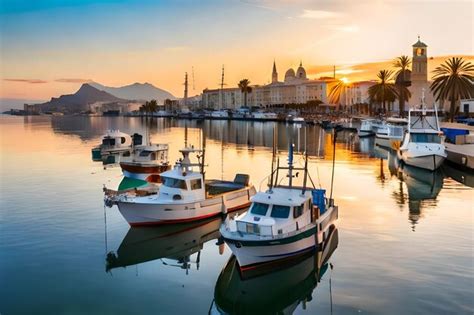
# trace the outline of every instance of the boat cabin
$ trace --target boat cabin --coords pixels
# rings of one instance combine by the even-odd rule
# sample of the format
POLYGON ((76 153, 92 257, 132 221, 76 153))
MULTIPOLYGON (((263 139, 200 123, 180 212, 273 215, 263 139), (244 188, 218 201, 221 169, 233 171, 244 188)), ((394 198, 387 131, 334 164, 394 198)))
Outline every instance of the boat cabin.
POLYGON ((117 130, 112 130, 107 132, 107 134, 103 137, 101 145, 102 149, 108 149, 124 147, 130 146, 132 143, 132 138, 127 134, 121 132, 117 130))
POLYGON ((134 162, 140 162, 145 163, 147 162, 152 163, 161 162, 163 165, 168 163, 168 144, 157 144, 159 145, 140 146, 135 148, 133 159, 134 162))
POLYGON ((275 188, 270 191, 258 193, 251 198, 252 203, 248 212, 236 220, 236 226, 238 232, 270 237, 287 234, 310 226, 309 224, 317 220, 326 210, 326 201, 324 195, 325 190, 307 190, 303 195, 301 189, 275 188))

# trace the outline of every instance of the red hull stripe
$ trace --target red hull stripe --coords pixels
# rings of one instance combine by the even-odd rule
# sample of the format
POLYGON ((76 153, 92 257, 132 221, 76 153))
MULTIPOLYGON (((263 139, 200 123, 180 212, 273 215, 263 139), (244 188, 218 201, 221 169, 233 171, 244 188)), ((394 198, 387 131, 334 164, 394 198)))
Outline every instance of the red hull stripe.
POLYGON ((170 165, 154 166, 149 166, 131 165, 123 163, 119 163, 122 169, 131 173, 149 173, 147 174, 155 173, 161 173, 170 169, 170 165))
MULTIPOLYGON (((187 222, 196 221, 208 218, 219 215, 222 213, 220 212, 215 212, 217 213, 213 213, 201 216, 183 219, 168 220, 164 220, 148 222, 139 222, 129 223, 132 227, 141 226, 151 226, 169 224, 183 223, 187 222)), ((231 208, 228 209, 228 212, 231 212, 239 210, 249 206, 250 204, 251 203, 246 203, 246 204, 231 208)))

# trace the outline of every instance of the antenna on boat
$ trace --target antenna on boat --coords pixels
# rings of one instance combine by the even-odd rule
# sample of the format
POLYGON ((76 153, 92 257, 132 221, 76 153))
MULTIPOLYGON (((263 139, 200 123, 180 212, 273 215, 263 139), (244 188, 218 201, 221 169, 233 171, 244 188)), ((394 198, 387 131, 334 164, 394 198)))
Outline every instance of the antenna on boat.
POLYGON ((269 189, 271 193, 273 186, 274 174, 275 170, 274 170, 276 154, 276 136, 277 132, 274 123, 273 130, 273 141, 272 156, 271 173, 269 189))

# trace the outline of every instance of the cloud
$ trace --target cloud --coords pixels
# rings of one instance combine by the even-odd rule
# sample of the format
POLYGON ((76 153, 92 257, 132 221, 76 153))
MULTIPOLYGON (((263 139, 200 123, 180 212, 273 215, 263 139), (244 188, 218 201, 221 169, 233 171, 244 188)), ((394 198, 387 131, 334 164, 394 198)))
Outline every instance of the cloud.
POLYGON ((304 9, 303 13, 298 17, 302 18, 319 19, 328 19, 333 18, 340 17, 342 14, 338 12, 321 10, 314 10, 304 9))
POLYGON ((47 81, 46 81, 38 79, 20 79, 12 78, 8 78, 6 79, 2 79, 5 81, 12 82, 16 82, 32 84, 41 84, 49 82, 47 81))
POLYGON ((61 79, 56 79, 55 82, 68 83, 88 83, 93 81, 90 79, 72 78, 59 78, 61 79))

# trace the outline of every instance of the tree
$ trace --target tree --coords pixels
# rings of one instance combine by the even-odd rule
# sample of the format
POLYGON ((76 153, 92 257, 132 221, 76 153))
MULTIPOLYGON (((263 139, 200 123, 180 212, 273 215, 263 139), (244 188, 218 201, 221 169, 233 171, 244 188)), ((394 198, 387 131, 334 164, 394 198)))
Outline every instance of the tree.
POLYGON ((377 83, 369 87, 368 91, 369 97, 371 103, 376 102, 382 104, 382 108, 384 113, 386 112, 386 102, 392 102, 397 98, 396 89, 394 83, 390 82, 392 78, 393 71, 385 70, 380 70, 377 76, 379 80, 377 83))
POLYGON ((408 80, 408 69, 411 64, 411 61, 409 57, 405 55, 396 58, 393 65, 396 69, 396 77, 397 77, 396 81, 397 91, 399 103, 399 112, 401 117, 404 117, 405 111, 405 101, 408 101, 411 96, 411 94, 407 87, 411 84, 408 80))
POLYGON ((447 60, 433 71, 434 75, 430 88, 437 100, 450 100, 450 121, 453 123, 456 106, 456 102, 461 99, 470 98, 474 97, 474 65, 460 57, 454 57, 447 60))
POLYGON ((247 95, 252 92, 252 89, 250 85, 250 81, 247 79, 243 79, 238 83, 238 87, 239 87, 242 93, 244 93, 244 106, 247 106, 247 95))
MULTIPOLYGON (((340 99, 343 93, 346 93, 346 88, 350 86, 351 85, 347 82, 343 80, 338 80, 337 84, 335 85, 330 89, 329 98, 330 103, 336 104, 340 104, 340 99)), ((349 104, 345 104, 346 106, 349 104)))
POLYGON ((148 110, 152 113, 156 112, 158 109, 158 105, 156 100, 154 99, 152 99, 148 104, 148 110))

